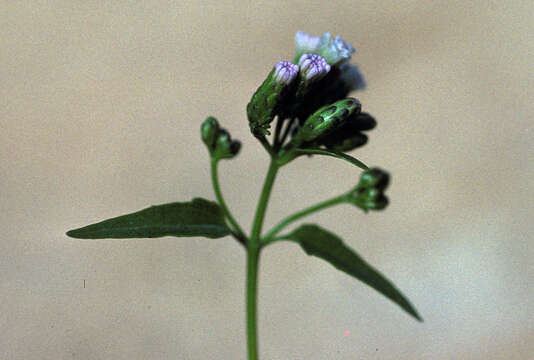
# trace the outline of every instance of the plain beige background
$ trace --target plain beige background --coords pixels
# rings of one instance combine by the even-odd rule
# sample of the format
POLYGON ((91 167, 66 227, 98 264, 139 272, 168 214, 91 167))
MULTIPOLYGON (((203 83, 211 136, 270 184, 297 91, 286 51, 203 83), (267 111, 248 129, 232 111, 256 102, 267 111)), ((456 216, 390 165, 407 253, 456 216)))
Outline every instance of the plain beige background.
MULTIPOLYGON (((379 122, 367 146, 353 154, 368 163, 391 171, 390 206, 385 212, 367 214, 345 205, 309 218, 337 233, 398 285, 426 320, 420 325, 383 297, 320 260, 307 257, 294 244, 278 244, 267 249, 262 257, 259 296, 260 353, 263 360, 312 359, 534 359, 533 219, 534 131, 534 3, 530 1, 276 1, 264 2, 70 1, 1 1, 0 14, 0 359, 245 359, 244 304, 244 251, 231 239, 76 240, 65 237, 66 230, 163 202, 190 200, 194 195, 214 199, 208 172, 208 156, 199 138, 199 125, 206 116, 215 115, 243 144, 242 155, 221 165, 221 181, 228 203, 248 230, 266 168, 266 155, 249 133, 244 110, 250 96, 277 60, 293 58, 294 31, 340 34, 358 49, 352 61, 360 65, 369 85, 366 91, 355 94, 379 122)), ((268 212, 266 228, 294 210, 346 190, 355 183, 360 172, 346 163, 317 158, 299 160, 280 173, 268 212)))

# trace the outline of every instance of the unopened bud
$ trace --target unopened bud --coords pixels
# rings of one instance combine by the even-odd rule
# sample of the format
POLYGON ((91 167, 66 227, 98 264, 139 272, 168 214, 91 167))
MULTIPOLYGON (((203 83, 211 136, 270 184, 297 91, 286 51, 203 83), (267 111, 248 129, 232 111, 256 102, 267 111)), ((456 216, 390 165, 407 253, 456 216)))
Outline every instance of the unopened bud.
POLYGON ((372 210, 382 210, 388 205, 389 201, 387 197, 381 192, 375 189, 370 189, 363 192, 355 203, 359 207, 365 211, 372 210))
POLYGON ((375 188, 383 192, 387 187, 389 183, 389 174, 386 172, 378 168, 373 168, 363 172, 360 178, 360 181, 357 187, 359 188, 363 188, 367 189, 371 188, 375 188))
POLYGON ((241 147, 241 143, 236 140, 232 140, 230 134, 224 129, 220 129, 217 137, 215 147, 213 155, 216 159, 231 158, 237 155, 241 147))
POLYGON ((270 123, 274 120, 284 103, 284 99, 288 94, 290 85, 297 76, 299 69, 298 65, 285 61, 278 62, 262 84, 255 92, 247 106, 247 115, 252 133, 256 135, 264 135, 269 134, 270 123))
POLYGON ((273 78, 276 84, 279 84, 283 86, 291 83, 296 77, 299 71, 299 67, 291 62, 285 61, 280 61, 275 65, 274 69, 273 78))
POLYGON ((322 78, 327 75, 331 68, 330 66, 322 56, 314 54, 303 54, 300 58, 298 64, 300 68, 301 77, 304 81, 308 83, 316 81, 322 78))
POLYGON ((373 168, 362 173, 359 184, 349 193, 349 201, 353 204, 359 207, 365 211, 372 210, 383 210, 388 204, 388 198, 383 194, 388 185, 389 181, 389 174, 381 169, 373 168))
POLYGON ((321 108, 311 115, 304 123, 295 136, 294 141, 299 145, 304 142, 310 142, 328 134, 338 128, 354 113, 359 113, 361 106, 360 102, 354 98, 347 98, 321 108))
POLYGON ((209 117, 201 124, 201 137, 210 152, 214 150, 218 132, 219 132, 219 125, 217 120, 213 117, 209 117))

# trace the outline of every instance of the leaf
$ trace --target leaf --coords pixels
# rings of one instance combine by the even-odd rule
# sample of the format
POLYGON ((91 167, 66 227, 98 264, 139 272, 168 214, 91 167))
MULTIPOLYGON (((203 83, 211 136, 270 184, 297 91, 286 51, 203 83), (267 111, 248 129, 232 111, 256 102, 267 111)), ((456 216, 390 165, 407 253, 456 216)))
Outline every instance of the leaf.
POLYGON ((222 211, 217 203, 200 198, 195 198, 190 202, 177 202, 150 207, 134 213, 123 215, 67 232, 68 236, 76 238, 87 239, 120 238, 150 238, 168 236, 185 237, 202 236, 210 238, 218 238, 230 234, 230 230, 226 225, 222 211))
POLYGON ((306 224, 301 226, 283 238, 299 243, 303 249, 308 255, 312 255, 324 259, 338 269, 358 279, 376 290, 393 301, 403 309, 418 320, 422 322, 422 319, 406 297, 387 279, 367 263, 357 254, 351 249, 343 244, 342 240, 334 234, 327 231, 316 225, 310 224, 306 224))
POLYGON ((313 154, 330 156, 338 158, 347 161, 356 166, 364 170, 370 169, 364 163, 357 159, 347 154, 341 152, 329 150, 321 149, 298 149, 295 151, 299 154, 304 155, 308 154, 309 155, 313 154))

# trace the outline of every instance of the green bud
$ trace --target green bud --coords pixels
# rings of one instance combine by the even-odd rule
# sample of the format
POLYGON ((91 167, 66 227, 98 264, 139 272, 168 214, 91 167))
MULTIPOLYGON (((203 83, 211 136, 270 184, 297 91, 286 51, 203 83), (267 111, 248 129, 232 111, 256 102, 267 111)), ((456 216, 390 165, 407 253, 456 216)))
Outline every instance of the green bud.
POLYGON ((218 122, 214 117, 209 117, 201 124, 201 137, 208 149, 211 153, 215 148, 215 143, 217 139, 217 135, 220 129, 218 122))
POLYGON ((247 106, 247 114, 251 131, 255 135, 267 135, 271 133, 269 131, 270 125, 274 118, 280 111, 284 104, 285 99, 292 89, 291 85, 297 76, 299 70, 298 66, 286 61, 282 61, 277 63, 260 87, 255 92, 247 106))
POLYGON ((383 194, 388 185, 389 181, 389 176, 387 172, 377 168, 373 168, 362 173, 359 184, 348 194, 349 198, 349 202, 359 207, 366 212, 369 210, 383 210, 388 204, 388 198, 383 194))
POLYGON ((350 116, 355 113, 359 113, 361 109, 361 104, 356 98, 348 98, 346 99, 340 100, 330 105, 324 106, 311 115, 304 123, 295 136, 294 140, 297 145, 299 145, 304 142, 310 142, 326 135, 335 130, 345 123, 350 116))
POLYGON ((355 200, 354 204, 361 208, 365 211, 372 210, 383 210, 389 203, 388 199, 385 195, 381 193, 377 193, 375 197, 368 196, 364 196, 356 200, 355 200))
POLYGON ((389 174, 386 172, 378 168, 373 168, 363 172, 360 178, 360 181, 357 187, 358 188, 366 189, 375 188, 383 192, 387 187, 389 183, 389 174))
POLYGON ((218 133, 215 145, 213 156, 217 159, 232 158, 237 155, 241 147, 241 143, 237 140, 232 140, 230 134, 224 129, 220 129, 218 133))

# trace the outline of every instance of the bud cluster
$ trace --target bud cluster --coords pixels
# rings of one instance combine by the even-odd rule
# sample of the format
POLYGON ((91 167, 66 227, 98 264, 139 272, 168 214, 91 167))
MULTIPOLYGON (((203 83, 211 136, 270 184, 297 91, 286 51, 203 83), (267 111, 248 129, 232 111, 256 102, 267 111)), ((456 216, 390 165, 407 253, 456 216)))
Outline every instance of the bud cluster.
POLYGON ((232 158, 237 155, 241 147, 241 143, 237 140, 232 140, 230 135, 227 130, 220 127, 218 121, 213 117, 209 117, 201 124, 201 137, 211 155, 214 159, 232 158))
POLYGON ((349 202, 361 208, 366 212, 370 210, 382 210, 388 205, 388 198, 383 194, 389 183, 389 174, 386 172, 378 168, 373 168, 363 172, 360 178, 359 184, 348 194, 349 202))
POLYGON ((366 84, 357 67, 348 62, 355 51, 354 47, 339 36, 334 37, 328 32, 319 37, 310 35, 303 32, 297 32, 295 37, 296 55, 294 62, 282 61, 278 62, 252 97, 247 107, 249 125, 253 134, 258 137, 269 135, 271 124, 278 115, 279 122, 288 119, 296 119, 297 128, 293 128, 291 146, 323 146, 330 150, 339 151, 349 151, 367 142, 367 136, 360 132, 372 129, 376 124, 373 118, 367 114, 360 114, 361 104, 355 99, 346 97, 351 91, 363 88, 366 84))

